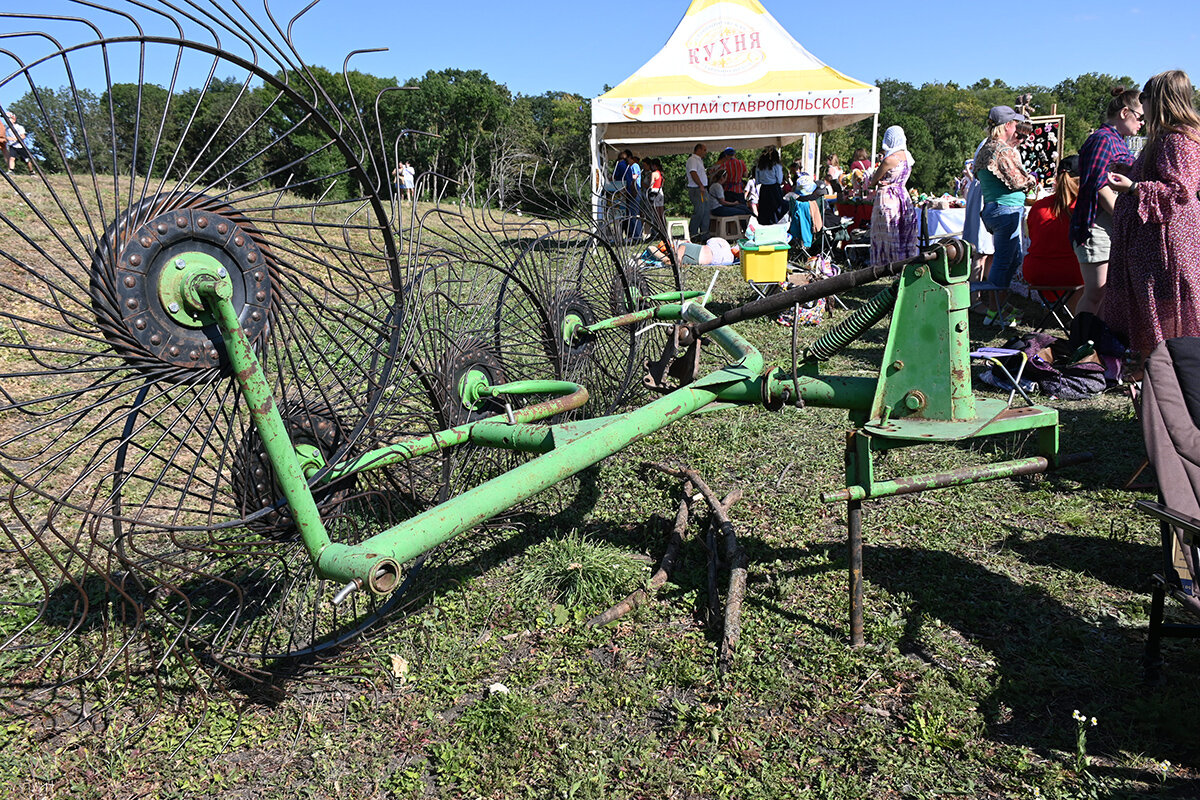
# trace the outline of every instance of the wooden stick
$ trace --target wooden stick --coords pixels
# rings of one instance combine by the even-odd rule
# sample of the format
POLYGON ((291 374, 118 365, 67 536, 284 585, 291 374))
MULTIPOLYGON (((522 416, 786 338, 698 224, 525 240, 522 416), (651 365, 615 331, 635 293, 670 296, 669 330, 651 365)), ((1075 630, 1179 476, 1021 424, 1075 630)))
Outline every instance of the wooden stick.
POLYGON ((637 590, 609 609, 590 619, 586 623, 588 627, 597 627, 607 625, 648 602, 656 591, 667 581, 677 559, 679 551, 686 534, 694 488, 690 481, 685 481, 683 488, 684 496, 680 501, 675 520, 660 567, 651 578, 645 588, 637 590))
POLYGON ((723 634, 718 663, 719 672, 724 674, 731 665, 734 653, 741 634, 741 611, 745 593, 748 563, 748 557, 738 542, 731 526, 727 536, 727 556, 731 566, 729 586, 726 602, 723 634))

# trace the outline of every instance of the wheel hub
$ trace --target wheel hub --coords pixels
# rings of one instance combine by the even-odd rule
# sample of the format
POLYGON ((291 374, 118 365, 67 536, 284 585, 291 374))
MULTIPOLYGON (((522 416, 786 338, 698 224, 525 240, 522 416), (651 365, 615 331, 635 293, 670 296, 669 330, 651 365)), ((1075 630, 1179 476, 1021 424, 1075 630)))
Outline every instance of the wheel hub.
POLYGON ((595 336, 584 329, 596 321, 595 315, 590 306, 580 292, 572 290, 563 290, 555 293, 549 304, 549 313, 552 329, 560 332, 562 355, 572 360, 587 356, 594 346, 595 336))
MULTIPOLYGON (((346 431, 337 414, 325 404, 311 404, 302 400, 285 403, 280 410, 288 436, 303 461, 318 468, 323 466, 346 444, 346 431)), ((265 447, 257 430, 252 430, 243 442, 233 463, 234 473, 233 486, 241 514, 249 516, 273 505, 283 494, 276 481, 275 474, 265 447)), ((261 535, 274 539, 292 538, 297 534, 288 507, 284 507, 248 520, 247 525, 261 535)), ((313 489, 314 499, 323 507, 339 504, 354 493, 355 476, 349 476, 328 484, 321 485, 313 489)))
POLYGON ((207 198, 191 196, 182 207, 161 211, 130 230, 128 220, 106 234, 106 240, 120 242, 120 251, 110 263, 103 249, 97 252, 93 265, 92 290, 99 311, 104 311, 103 297, 113 297, 116 303, 114 319, 100 318, 107 337, 133 362, 142 367, 147 360, 189 370, 229 369, 228 359, 215 319, 200 307, 181 301, 189 258, 195 253, 224 269, 232 285, 232 302, 249 340, 257 346, 267 330, 272 300, 273 259, 260 243, 255 229, 231 207, 221 206, 219 212, 205 207, 207 198))
POLYGON ((485 398, 465 397, 463 393, 467 387, 482 380, 493 386, 506 382, 503 366, 492 350, 476 340, 469 340, 460 347, 453 347, 445 354, 440 372, 443 411, 448 425, 452 427, 502 413, 504 409, 503 403, 494 398, 485 398))

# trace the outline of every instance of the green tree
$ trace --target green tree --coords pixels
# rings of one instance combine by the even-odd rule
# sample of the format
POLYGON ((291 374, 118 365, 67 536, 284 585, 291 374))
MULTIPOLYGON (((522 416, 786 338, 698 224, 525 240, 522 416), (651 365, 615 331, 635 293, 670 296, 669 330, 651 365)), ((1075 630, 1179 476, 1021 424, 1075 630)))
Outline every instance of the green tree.
POLYGON ((163 87, 153 84, 118 83, 102 94, 97 102, 97 114, 104 122, 97 125, 97 135, 88 140, 96 170, 105 171, 110 167, 118 174, 132 170, 141 175, 160 175, 165 162, 164 158, 174 152, 176 143, 169 112, 171 94, 163 87))
POLYGON ((46 88, 28 92, 8 107, 27 130, 32 155, 39 160, 42 169, 49 172, 59 172, 70 166, 75 170, 88 169, 88 136, 98 137, 97 123, 98 97, 88 89, 73 91, 68 85, 55 90, 46 88))

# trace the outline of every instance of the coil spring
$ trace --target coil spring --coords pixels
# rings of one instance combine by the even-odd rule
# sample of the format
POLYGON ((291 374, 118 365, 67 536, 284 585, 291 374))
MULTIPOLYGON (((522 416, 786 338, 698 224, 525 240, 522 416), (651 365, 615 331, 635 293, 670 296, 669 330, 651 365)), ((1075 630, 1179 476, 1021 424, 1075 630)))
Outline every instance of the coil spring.
POLYGON ((891 285, 881 291, 844 321, 823 335, 805 350, 805 361, 826 361, 846 347, 890 312, 894 305, 896 298, 895 286, 891 285))

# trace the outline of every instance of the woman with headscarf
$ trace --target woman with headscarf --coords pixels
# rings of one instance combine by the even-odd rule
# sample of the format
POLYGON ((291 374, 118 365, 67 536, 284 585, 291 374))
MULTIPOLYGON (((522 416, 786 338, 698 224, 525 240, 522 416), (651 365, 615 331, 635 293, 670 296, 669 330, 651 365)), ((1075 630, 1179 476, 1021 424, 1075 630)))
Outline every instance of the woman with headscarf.
POLYGON ((905 187, 914 161, 907 149, 906 136, 902 127, 895 125, 885 131, 883 139, 883 160, 867 183, 867 188, 878 187, 871 219, 870 235, 871 249, 870 262, 872 266, 888 264, 914 257, 918 251, 918 216, 905 187))
POLYGON ((1116 333, 1128 337, 1129 347, 1145 356, 1163 340, 1184 336, 1200 336, 1200 197, 1200 117, 1193 105, 1193 87, 1187 73, 1175 69, 1150 77, 1141 94, 1141 107, 1145 117, 1147 141, 1127 176, 1110 171, 1107 184, 1119 195, 1114 208, 1108 284, 1100 315, 1116 333))

